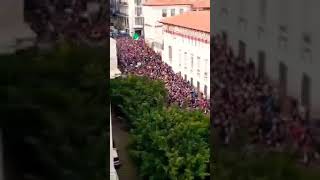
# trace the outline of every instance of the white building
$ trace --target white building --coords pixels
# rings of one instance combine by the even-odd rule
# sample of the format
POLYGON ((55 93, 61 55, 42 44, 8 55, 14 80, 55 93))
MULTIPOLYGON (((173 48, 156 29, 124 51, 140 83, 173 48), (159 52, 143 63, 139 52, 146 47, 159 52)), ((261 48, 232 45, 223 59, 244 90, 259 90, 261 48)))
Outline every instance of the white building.
POLYGON ((287 95, 295 97, 299 100, 300 104, 310 108, 310 117, 316 119, 320 118, 320 60, 320 25, 319 21, 320 13, 319 9, 320 5, 320 1, 316 0, 220 0, 216 0, 214 7, 215 16, 214 17, 215 25, 213 28, 214 34, 225 32, 229 43, 236 51, 242 49, 248 59, 252 59, 255 63, 260 75, 267 75, 278 84, 282 95, 287 95))
POLYGON ((12 53, 19 49, 23 49, 30 46, 34 45, 36 39, 36 35, 24 21, 24 0, 1 0, 0 3, 0 53, 12 53))
MULTIPOLYGON (((117 67, 117 61, 116 46, 116 42, 114 39, 110 38, 110 79, 115 78, 120 72, 117 67)), ((117 173, 115 169, 114 163, 113 150, 113 140, 112 131, 112 127, 111 104, 110 106, 110 127, 109 125, 110 133, 110 152, 110 180, 117 180, 119 179, 117 173)))
POLYGON ((119 0, 109 0, 110 4, 110 21, 111 25, 114 25, 116 23, 117 19, 116 13, 119 12, 119 0))
POLYGON ((116 45, 116 40, 112 38, 110 38, 110 78, 113 78, 117 76, 121 73, 119 69, 118 68, 117 56, 116 45))
POLYGON ((202 92, 209 98, 210 96, 210 11, 191 11, 180 15, 166 18, 160 22, 164 24, 163 31, 164 49, 162 53, 162 57, 163 61, 170 65, 176 73, 179 73, 195 87, 202 92))
POLYGON ((144 30, 145 40, 155 51, 160 53, 163 49, 163 40, 162 25, 159 21, 167 17, 175 16, 180 14, 194 10, 206 10, 210 9, 210 0, 148 0, 143 4, 144 24, 144 30))
POLYGON ((143 25, 144 20, 142 12, 142 4, 145 0, 118 0, 118 4, 119 8, 117 14, 117 23, 115 26, 120 30, 124 30, 132 36, 135 33, 142 35, 143 35, 143 25))

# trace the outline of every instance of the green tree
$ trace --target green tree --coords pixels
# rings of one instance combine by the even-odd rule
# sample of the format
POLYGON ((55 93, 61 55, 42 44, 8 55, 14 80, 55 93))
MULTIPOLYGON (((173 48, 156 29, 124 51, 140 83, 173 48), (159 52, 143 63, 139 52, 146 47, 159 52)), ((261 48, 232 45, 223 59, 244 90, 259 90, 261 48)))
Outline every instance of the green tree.
POLYGON ((118 78, 111 81, 111 96, 112 104, 120 110, 126 118, 131 127, 131 133, 133 137, 133 143, 130 149, 131 154, 138 166, 142 178, 158 180, 173 179, 171 180, 190 179, 203 179, 208 176, 209 150, 208 138, 209 134, 209 118, 205 116, 200 112, 190 112, 174 106, 168 106, 166 102, 167 100, 167 94, 163 82, 151 80, 146 77, 130 76, 126 78, 118 78))
MULTIPOLYGON (((93 179, 106 179, 106 164, 107 132, 105 120, 108 116, 107 90, 109 85, 107 71, 108 65, 104 48, 93 48, 67 43, 57 45, 52 51, 44 52, 33 50, 0 57, 1 69, 0 91, 6 93, 8 97, 2 97, 1 106, 8 113, 8 118, 4 119, 1 123, 8 154, 9 160, 15 160, 15 169, 20 174, 27 174, 36 178, 45 179, 66 179, 70 180, 93 179)), ((18 179, 26 179, 25 176, 18 179)))

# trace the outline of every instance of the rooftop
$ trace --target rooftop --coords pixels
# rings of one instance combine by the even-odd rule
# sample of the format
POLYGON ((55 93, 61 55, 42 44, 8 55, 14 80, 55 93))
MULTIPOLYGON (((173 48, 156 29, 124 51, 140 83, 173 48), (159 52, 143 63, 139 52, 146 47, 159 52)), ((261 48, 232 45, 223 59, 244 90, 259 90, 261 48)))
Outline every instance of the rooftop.
POLYGON ((210 0, 149 0, 142 5, 147 6, 165 6, 182 5, 191 5, 195 8, 210 8, 210 0))
POLYGON ((192 6, 194 7, 192 8, 210 8, 210 0, 195 0, 195 1, 192 6))
POLYGON ((204 11, 192 11, 188 12, 175 16, 173 16, 163 19, 160 21, 161 23, 170 25, 182 27, 195 30, 201 31, 205 32, 210 33, 210 11, 208 10, 204 11))

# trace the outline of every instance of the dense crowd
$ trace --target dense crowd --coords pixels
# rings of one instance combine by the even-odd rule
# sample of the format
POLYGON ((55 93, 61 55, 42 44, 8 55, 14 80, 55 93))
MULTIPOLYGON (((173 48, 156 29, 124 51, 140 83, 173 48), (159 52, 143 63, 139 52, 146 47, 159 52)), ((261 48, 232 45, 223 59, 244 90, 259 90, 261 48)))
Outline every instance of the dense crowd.
POLYGON ((119 66, 121 72, 125 74, 130 74, 149 77, 153 79, 162 80, 165 84, 165 86, 168 91, 169 98, 168 101, 171 104, 175 104, 181 107, 185 107, 191 109, 197 109, 203 111, 204 113, 208 113, 210 108, 209 105, 209 101, 207 100, 202 92, 198 92, 190 83, 183 79, 183 78, 180 74, 176 74, 169 65, 165 63, 161 60, 161 56, 147 46, 143 39, 136 40, 126 37, 122 37, 117 39, 117 50, 119 66))
POLYGON ((50 0, 38 2, 37 0, 31 0, 27 1, 26 8, 26 14, 27 20, 30 24, 32 29, 37 33, 39 39, 44 40, 56 40, 62 37, 66 37, 73 40, 87 39, 94 40, 100 40, 105 39, 105 35, 107 34, 109 27, 105 19, 101 17, 99 13, 94 14, 90 14, 87 9, 87 1, 85 0, 61 1, 63 0, 50 0))
POLYGON ((214 90, 212 95, 213 103, 213 108, 211 117, 213 120, 213 125, 219 132, 219 136, 224 144, 229 144, 232 140, 237 141, 233 136, 237 130, 249 130, 250 144, 263 144, 273 149, 282 151, 284 148, 294 149, 297 154, 302 156, 302 161, 307 164, 312 159, 319 159, 314 140, 308 127, 307 118, 307 109, 298 104, 296 100, 289 98, 279 98, 279 89, 264 77, 257 76, 254 63, 245 59, 244 53, 240 53, 236 56, 228 45, 226 39, 218 35, 214 39, 214 57, 211 62, 214 68, 212 85, 214 90), (290 102, 283 106, 283 102, 290 102))

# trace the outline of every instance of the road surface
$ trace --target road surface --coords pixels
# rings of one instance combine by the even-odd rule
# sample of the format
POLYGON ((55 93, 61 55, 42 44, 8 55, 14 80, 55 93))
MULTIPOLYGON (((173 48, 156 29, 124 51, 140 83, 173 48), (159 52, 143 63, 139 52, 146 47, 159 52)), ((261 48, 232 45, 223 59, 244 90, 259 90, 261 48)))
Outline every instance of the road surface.
POLYGON ((117 171, 119 178, 119 180, 138 180, 138 174, 137 169, 134 164, 131 160, 128 153, 127 148, 127 147, 129 143, 129 139, 130 137, 127 131, 125 130, 124 125, 113 113, 112 118, 113 138, 115 142, 116 147, 118 150, 119 159, 120 159, 122 165, 121 166, 117 171))

